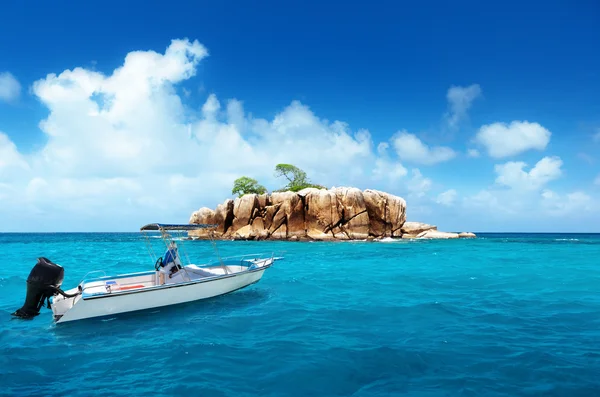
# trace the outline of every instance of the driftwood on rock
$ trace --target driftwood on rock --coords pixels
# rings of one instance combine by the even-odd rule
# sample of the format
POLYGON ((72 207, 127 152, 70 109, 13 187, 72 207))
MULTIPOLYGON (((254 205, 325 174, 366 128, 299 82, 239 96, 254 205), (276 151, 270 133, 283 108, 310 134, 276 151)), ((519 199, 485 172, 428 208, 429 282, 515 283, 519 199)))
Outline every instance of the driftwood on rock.
MULTIPOLYGON (((307 188, 297 192, 274 192, 270 194, 247 194, 234 199, 228 199, 214 210, 204 207, 193 213, 188 223, 197 224, 217 224, 215 232, 201 229, 188 232, 190 237, 205 238, 211 233, 214 238, 227 239, 260 240, 268 239, 301 241, 306 240, 370 240, 384 238, 455 238, 451 235, 436 231, 438 227, 416 222, 406 222, 406 203, 403 198, 384 192, 370 189, 362 190, 351 187, 339 187, 330 189, 307 188)), ((471 233, 461 233, 459 237, 476 237, 471 233)))

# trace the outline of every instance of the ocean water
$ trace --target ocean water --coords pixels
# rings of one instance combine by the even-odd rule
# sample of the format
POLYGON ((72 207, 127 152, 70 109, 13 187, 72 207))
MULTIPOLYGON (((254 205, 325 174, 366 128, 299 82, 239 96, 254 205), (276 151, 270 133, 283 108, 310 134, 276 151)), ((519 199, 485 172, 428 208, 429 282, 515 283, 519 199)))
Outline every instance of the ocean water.
MULTIPOLYGON (((49 308, 32 320, 12 319, 10 314, 24 303, 27 275, 41 255, 65 266, 64 289, 75 286, 88 271, 104 269, 108 274, 147 270, 153 267, 144 239, 138 234, 0 234, 0 255, 3 267, 0 277, 0 395, 14 396, 69 395, 325 396, 600 396, 600 235, 550 234, 482 234, 474 240, 432 241, 299 243, 295 242, 217 242, 221 255, 283 251, 286 258, 267 271, 259 283, 228 295, 200 302, 101 319, 54 325, 49 308)), ((210 242, 185 241, 183 246, 190 256, 215 255, 210 242)))

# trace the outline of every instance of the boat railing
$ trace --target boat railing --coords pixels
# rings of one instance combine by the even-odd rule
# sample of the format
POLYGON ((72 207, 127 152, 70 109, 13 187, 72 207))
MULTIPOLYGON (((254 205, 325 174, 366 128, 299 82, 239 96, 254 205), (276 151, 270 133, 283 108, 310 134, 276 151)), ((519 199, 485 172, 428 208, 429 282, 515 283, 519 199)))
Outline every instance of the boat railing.
POLYGON ((252 253, 248 254, 240 254, 221 257, 210 262, 205 265, 208 266, 213 266, 219 263, 227 263, 228 265, 232 265, 239 262, 239 264, 243 266, 245 261, 256 259, 269 259, 274 260, 283 259, 283 253, 274 251, 272 252, 252 253), (275 256, 277 252, 279 255, 275 256))
POLYGON ((84 275, 84 276, 81 280, 82 282, 86 280, 88 277, 88 275, 95 273, 101 273, 105 276, 103 277, 107 277, 107 275, 105 271, 103 270, 92 270, 94 271, 90 271, 84 275))

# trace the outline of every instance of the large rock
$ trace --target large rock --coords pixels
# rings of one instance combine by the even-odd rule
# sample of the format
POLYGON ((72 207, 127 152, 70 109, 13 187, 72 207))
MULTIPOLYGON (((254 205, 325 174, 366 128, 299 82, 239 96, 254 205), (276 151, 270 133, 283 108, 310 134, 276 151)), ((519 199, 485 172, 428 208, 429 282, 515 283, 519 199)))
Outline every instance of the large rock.
POLYGON ((254 211, 258 206, 259 202, 258 195, 254 194, 248 194, 234 199, 234 206, 233 211, 234 215, 233 224, 234 230, 240 229, 240 228, 250 224, 252 220, 252 216, 254 211))
POLYGON ((443 232, 435 230, 427 230, 417 235, 417 238, 428 239, 452 239, 459 238, 459 237, 458 233, 443 232))
POLYGON ((268 238, 269 234, 268 229, 265 228, 263 219, 264 218, 258 217, 253 220, 253 221, 251 225, 253 232, 253 233, 257 239, 264 239, 268 238))
POLYGON ((306 231, 304 219, 304 206, 302 197, 293 192, 277 192, 272 194, 270 199, 273 205, 280 205, 278 210, 274 216, 270 230, 276 231, 282 224, 286 224, 287 237, 294 236, 303 237, 306 235, 306 231))
POLYGON ((287 229, 287 228, 286 224, 281 224, 281 226, 272 233, 271 232, 271 237, 274 239, 284 239, 288 238, 287 229))
POLYGON ((279 210, 280 204, 277 205, 270 205, 266 207, 265 208, 263 212, 263 220, 264 228, 267 230, 271 230, 275 216, 279 210))
POLYGON ((365 205, 369 219, 369 231, 370 235, 380 237, 391 236, 391 225, 386 221, 387 203, 387 199, 385 195, 377 191, 366 189, 363 194, 365 205))
POLYGON ((386 221, 391 225, 392 233, 392 237, 401 237, 401 229, 406 221, 406 202, 403 198, 389 194, 385 193, 387 202, 386 213, 386 221))
POLYGON ((257 196, 258 204, 258 205, 260 208, 264 208, 269 205, 270 205, 270 201, 269 196, 268 194, 262 194, 257 196))
POLYGON ((339 224, 342 219, 342 212, 339 206, 336 193, 331 191, 312 188, 310 189, 305 189, 299 192, 299 196, 304 196, 305 216, 305 226, 307 230, 314 229, 326 234, 332 229, 339 224))
POLYGON ((233 237, 236 239, 240 239, 244 240, 248 239, 252 239, 256 237, 256 233, 254 229, 253 229, 251 225, 246 225, 237 230, 233 233, 233 237))
POLYGON ((320 230, 316 229, 309 229, 307 232, 307 237, 310 239, 320 241, 334 240, 335 238, 331 232, 325 233, 320 230))
POLYGON ((215 212, 214 218, 214 222, 218 225, 216 231, 221 234, 225 233, 229 229, 230 229, 234 219, 234 201, 231 199, 227 199, 224 203, 217 205, 215 212))
POLYGON ((362 191, 356 188, 336 188, 335 192, 339 207, 342 209, 342 220, 340 226, 343 232, 347 235, 349 239, 366 239, 369 235, 369 215, 368 215, 362 191))
POLYGON ((405 222, 401 229, 402 234, 402 238, 415 238, 421 233, 431 230, 437 230, 437 226, 419 222, 405 222))
POLYGON ((462 238, 474 238, 477 236, 474 233, 470 232, 461 232, 460 234, 459 232, 459 237, 462 238))
POLYGON ((215 220, 215 212, 211 209, 206 207, 202 207, 197 211, 193 212, 189 220, 189 223, 194 224, 214 224, 215 220))
MULTIPOLYGON (((218 212, 206 207, 203 207, 196 211, 192 214, 189 220, 189 224, 215 224, 222 228, 225 226, 224 218, 222 219, 218 217, 219 213, 218 212)), ((204 238, 208 238, 214 230, 212 228, 208 229, 197 229, 189 232, 190 237, 204 238)))
MULTIPOLYGON (((400 197, 376 190, 361 190, 351 187, 340 187, 327 190, 310 188, 297 192, 277 192, 262 195, 250 194, 219 204, 215 210, 204 207, 193 213, 189 223, 217 223, 216 237, 240 239, 280 239, 301 240, 362 239, 399 236, 406 217, 406 202, 400 197)), ((190 232, 190 236, 206 237, 208 232, 204 231, 190 232)))
POLYGON ((369 219, 369 235, 376 237, 385 237, 400 236, 402 227, 406 219, 406 201, 400 197, 396 196, 378 190, 366 189, 363 194, 365 204, 369 219))

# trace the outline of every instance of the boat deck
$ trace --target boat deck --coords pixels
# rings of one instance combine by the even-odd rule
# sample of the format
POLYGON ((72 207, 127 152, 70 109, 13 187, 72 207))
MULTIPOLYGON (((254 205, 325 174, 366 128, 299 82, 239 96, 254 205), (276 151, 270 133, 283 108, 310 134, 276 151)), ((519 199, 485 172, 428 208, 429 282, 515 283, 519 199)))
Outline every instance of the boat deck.
POLYGON ((145 288, 157 286, 157 276, 155 271, 140 274, 101 278, 87 281, 84 282, 82 286, 83 290, 83 296, 103 294, 109 294, 115 292, 119 292, 145 288))
POLYGON ((154 287, 166 284, 175 284, 209 278, 216 278, 224 276, 228 274, 235 274, 247 270, 253 266, 236 264, 234 265, 202 267, 192 264, 186 266, 173 275, 171 278, 166 277, 162 282, 158 271, 153 271, 123 275, 111 277, 102 277, 84 281, 82 286, 83 292, 83 297, 101 295, 135 290, 154 287))

